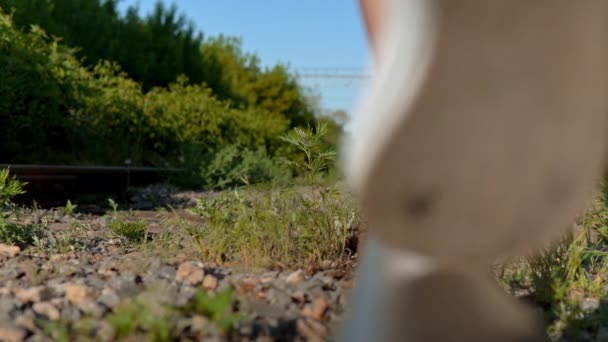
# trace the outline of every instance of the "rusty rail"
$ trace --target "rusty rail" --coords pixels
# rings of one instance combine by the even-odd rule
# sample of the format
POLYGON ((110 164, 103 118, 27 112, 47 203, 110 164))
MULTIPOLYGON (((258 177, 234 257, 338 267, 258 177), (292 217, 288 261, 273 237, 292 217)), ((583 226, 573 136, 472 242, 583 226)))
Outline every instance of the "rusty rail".
POLYGON ((88 195, 118 195, 123 194, 131 187, 143 186, 164 180, 170 173, 179 173, 181 169, 145 167, 119 166, 80 166, 56 165, 9 164, 0 164, 0 169, 9 168, 11 173, 18 179, 27 182, 26 194, 16 199, 20 202, 28 202, 35 200, 40 203, 52 201, 64 201, 68 199, 73 199, 88 195))

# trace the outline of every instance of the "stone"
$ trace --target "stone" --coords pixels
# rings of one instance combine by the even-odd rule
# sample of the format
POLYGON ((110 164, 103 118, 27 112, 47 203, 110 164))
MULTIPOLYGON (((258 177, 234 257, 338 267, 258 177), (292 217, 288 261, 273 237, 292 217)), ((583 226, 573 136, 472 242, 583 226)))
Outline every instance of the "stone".
POLYGON ((59 320, 60 316, 60 312, 59 311, 54 305, 49 302, 38 302, 34 304, 32 308, 34 312, 42 316, 43 316, 52 321, 56 321, 59 320))
POLYGON ((317 297, 311 305, 307 305, 302 311, 303 315, 319 321, 323 319, 324 315, 328 308, 328 304, 324 297, 317 297))
POLYGON ((19 254, 21 250, 20 247, 11 245, 1 244, 0 245, 0 257, 14 258, 15 257, 19 254))
POLYGON ((216 289, 218 285, 218 278, 210 274, 207 275, 205 275, 203 280, 202 287, 207 290, 212 290, 216 289))
POLYGON ((327 334, 327 328, 320 323, 312 320, 304 319, 298 319, 296 323, 296 328, 299 334, 301 334, 307 341, 312 342, 319 342, 324 341, 327 334))
POLYGON ((103 288, 101 295, 97 298, 97 302, 105 306, 110 309, 112 309, 116 307, 120 302, 120 298, 115 291, 109 288, 105 288, 104 290, 103 288))
POLYGON ((302 282, 304 279, 304 273, 302 270, 298 270, 291 273, 287 276, 285 281, 292 284, 302 282))
POLYGON ((581 309, 585 312, 589 313, 594 311, 598 309, 600 306, 600 302, 599 298, 595 298, 589 297, 584 299, 581 303, 581 309))
POLYGON ((16 288, 14 291, 15 297, 23 304, 33 303, 50 300, 51 296, 51 292, 47 287, 41 286, 34 286, 36 287, 24 288, 16 288))
POLYGON ((89 300, 82 302, 77 305, 78 309, 83 312, 86 316, 89 316, 95 318, 101 318, 105 312, 105 310, 102 306, 95 302, 90 300, 89 300))
POLYGON ((99 321, 99 326, 96 331, 96 338, 100 341, 108 342, 116 340, 115 339, 115 331, 112 325, 109 323, 105 321, 99 321))
POLYGON ((158 274, 160 278, 167 279, 171 279, 169 280, 175 279, 176 275, 176 269, 172 266, 168 265, 164 265, 160 267, 158 274))
POLYGON ((178 270, 177 268, 175 279, 179 282, 186 282, 192 285, 200 284, 203 280, 205 275, 204 270, 197 263, 189 261, 190 262, 185 262, 179 265, 178 270))
POLYGON ((0 323, 0 342, 20 342, 24 340, 26 335, 26 331, 18 327, 5 323, 0 323))
POLYGON ((78 304, 86 302, 91 300, 92 293, 91 289, 85 286, 79 285, 68 285, 65 289, 65 296, 68 301, 72 304, 78 305, 78 304))

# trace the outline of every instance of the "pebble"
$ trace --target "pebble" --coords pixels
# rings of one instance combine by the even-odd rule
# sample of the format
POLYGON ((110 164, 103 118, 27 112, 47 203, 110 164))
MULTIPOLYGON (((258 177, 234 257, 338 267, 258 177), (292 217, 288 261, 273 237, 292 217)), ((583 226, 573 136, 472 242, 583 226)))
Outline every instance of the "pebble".
POLYGON ((588 297, 583 300, 581 304, 581 309, 585 312, 590 313, 596 310, 600 307, 600 302, 599 298, 588 297))
POLYGON ((327 328, 320 323, 312 320, 302 319, 298 319, 296 323, 296 329, 307 341, 312 342, 320 342, 324 341, 327 334, 327 328))
POLYGON ((60 319, 60 313, 58 309, 52 304, 49 302, 39 302, 34 304, 32 308, 34 312, 35 312, 40 315, 43 316, 52 321, 56 321, 60 319))
POLYGON ((218 285, 218 278, 210 274, 207 275, 206 274, 203 280, 202 287, 207 290, 212 290, 216 289, 218 285))
POLYGON ((18 327, 13 326, 6 323, 0 323, 0 342, 20 342, 24 340, 26 335, 26 331, 18 327))
POLYGON ((286 277, 285 281, 288 283, 298 283, 304 281, 304 273, 302 270, 298 270, 291 273, 286 277))
POLYGON ((68 285, 65 289, 65 296, 68 301, 72 304, 77 305, 87 301, 91 300, 91 289, 85 286, 77 285, 68 285))
POLYGON ((116 293, 115 291, 109 288, 104 288, 106 289, 103 289, 101 294, 97 299, 98 303, 99 303, 105 306, 110 309, 112 309, 116 307, 120 302, 120 298, 116 293))
POLYGON ((41 286, 34 286, 36 287, 24 288, 19 288, 15 289, 14 293, 16 298, 23 304, 33 303, 43 301, 48 301, 51 297, 51 291, 47 287, 41 286))
POLYGON ((192 285, 200 284, 203 280, 205 275, 204 271, 201 266, 199 266, 197 262, 188 261, 180 264, 176 272, 176 276, 175 277, 176 281, 181 282, 186 282, 192 285))
POLYGON ((20 252, 21 251, 20 247, 11 245, 1 244, 0 245, 0 256, 9 258, 13 258, 17 256, 20 252))
POLYGON ((325 313, 327 311, 328 305, 327 301, 322 297, 317 297, 310 306, 309 304, 301 311, 304 316, 312 318, 319 321, 322 320, 325 313))

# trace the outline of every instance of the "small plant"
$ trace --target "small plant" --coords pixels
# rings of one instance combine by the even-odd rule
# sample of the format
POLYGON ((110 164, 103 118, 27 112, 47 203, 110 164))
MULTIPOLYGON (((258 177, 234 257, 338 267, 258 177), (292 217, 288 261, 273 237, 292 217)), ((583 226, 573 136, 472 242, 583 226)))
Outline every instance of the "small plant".
POLYGON ((288 164, 297 172, 304 174, 306 181, 310 184, 324 171, 328 170, 334 164, 336 154, 334 150, 325 146, 324 139, 327 134, 327 123, 319 123, 314 131, 310 127, 307 131, 296 127, 286 135, 281 136, 281 140, 293 145, 306 156, 303 162, 287 161, 288 164))
POLYGON ((12 222, 0 216, 0 243, 11 245, 16 245, 22 248, 32 245, 41 235, 39 230, 36 226, 32 225, 23 225, 12 222))
POLYGON ((0 169, 0 208, 4 206, 4 208, 13 206, 12 199, 16 196, 25 193, 24 188, 27 183, 18 180, 13 176, 9 175, 9 169, 0 169))
POLYGON ((45 335, 50 338, 54 341, 61 342, 66 342, 70 341, 70 324, 66 322, 62 321, 39 320, 38 323, 42 328, 45 335))
POLYGON ((212 296, 208 295, 205 291, 198 289, 188 305, 184 309, 185 312, 189 314, 198 314, 203 316, 216 323, 219 329, 225 334, 229 333, 236 323, 244 318, 240 315, 233 313, 233 305, 235 300, 232 289, 228 288, 212 296))
POLYGON ((294 266, 319 263, 324 260, 335 260, 349 254, 348 246, 355 233, 354 228, 358 221, 358 216, 353 201, 335 189, 314 189, 309 192, 299 188, 276 190, 250 188, 225 192, 212 199, 202 199, 192 211, 206 220, 205 227, 186 226, 184 230, 190 235, 194 243, 205 259, 212 259, 219 263, 236 263, 248 266, 266 266, 278 263, 294 266))
POLYGON ((61 208, 64 213, 69 216, 73 216, 78 205, 74 204, 68 199, 65 206, 62 208, 61 208))
POLYGON ((146 226, 143 220, 134 221, 130 221, 118 218, 115 218, 110 221, 110 229, 116 234, 126 239, 130 242, 135 243, 139 243, 143 242, 146 236, 146 226))
POLYGON ((115 338, 118 340, 126 338, 140 332, 145 333, 147 337, 147 341, 169 341, 171 336, 170 315, 170 308, 154 305, 152 303, 144 301, 139 298, 135 298, 134 300, 126 303, 116 309, 114 313, 109 316, 107 320, 114 329, 115 333, 115 338))
POLYGON ((117 213, 118 205, 112 198, 108 198, 108 200, 107 200, 109 205, 112 209, 113 210, 113 214, 116 215, 117 213))

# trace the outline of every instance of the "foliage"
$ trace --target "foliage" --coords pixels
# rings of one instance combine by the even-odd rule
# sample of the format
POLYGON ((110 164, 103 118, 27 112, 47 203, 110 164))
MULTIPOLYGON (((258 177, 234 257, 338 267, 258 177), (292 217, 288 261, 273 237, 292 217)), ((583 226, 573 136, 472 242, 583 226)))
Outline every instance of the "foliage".
POLYGON ((229 186, 244 185, 263 183, 286 184, 291 177, 290 171, 283 167, 280 162, 269 157, 265 150, 261 149, 253 151, 247 148, 240 147, 239 145, 230 145, 217 151, 213 151, 203 158, 203 162, 200 166, 200 183, 205 184, 211 188, 224 188, 229 186))
POLYGON ((21 225, 10 221, 0 216, 0 243, 11 245, 16 245, 22 248, 33 244, 36 238, 39 234, 38 230, 35 226, 31 225, 21 225))
POLYGON ((229 332, 233 328, 235 324, 244 318, 240 315, 233 313, 233 305, 235 300, 232 289, 227 288, 213 295, 209 295, 205 291, 198 289, 191 300, 182 310, 189 314, 199 314, 213 321, 224 334, 229 332))
POLYGON ((11 18, 0 12, 0 80, 0 143, 3 147, 2 156, 10 161, 19 160, 25 161, 42 160, 51 152, 62 159, 61 155, 68 155, 70 144, 68 130, 68 121, 70 109, 77 106, 77 99, 75 95, 81 91, 82 77, 86 74, 73 55, 73 51, 62 46, 55 41, 48 41, 45 33, 34 25, 29 33, 21 33, 14 28, 11 18))
POLYGON ((290 127, 305 126, 314 122, 313 110, 306 99, 305 92, 298 84, 293 74, 283 65, 277 65, 273 67, 263 69, 260 65, 260 60, 256 55, 244 53, 241 47, 241 39, 221 35, 209 39, 202 45, 201 50, 202 55, 214 72, 210 74, 216 76, 206 81, 220 98, 227 100, 239 107, 258 108, 273 113, 280 113, 290 121, 290 127))
POLYGON ((77 57, 84 60, 85 66, 92 67, 105 59, 120 64, 126 73, 147 91, 155 87, 165 87, 176 80, 179 75, 186 75, 193 84, 207 84, 218 97, 240 108, 253 108, 285 116, 293 126, 311 124, 315 119, 305 99, 304 92, 297 83, 294 75, 284 66, 278 65, 274 67, 263 69, 257 56, 243 52, 239 39, 221 36, 204 40, 202 33, 197 32, 192 22, 179 12, 175 4, 167 7, 159 0, 153 11, 145 17, 139 16, 137 7, 129 7, 123 17, 117 10, 117 0, 0 0, 0 6, 6 10, 15 9, 15 23, 20 28, 27 28, 32 24, 39 25, 51 35, 60 37, 66 45, 78 48, 77 57))
MULTIPOLYGON (((116 1, 86 0, 78 2, 66 0, 0 0, 0 8, 15 8, 14 19, 0 12, 0 73, 0 143, 3 147, 1 160, 12 163, 53 163, 122 165, 126 159, 136 165, 179 167, 187 171, 180 184, 217 188, 261 182, 284 183, 292 176, 284 161, 291 161, 291 166, 309 164, 295 171, 310 174, 329 168, 333 152, 313 156, 322 164, 313 165, 290 139, 305 131, 299 129, 288 133, 291 128, 307 125, 316 121, 311 108, 294 76, 285 65, 262 69, 258 57, 243 52, 238 39, 220 37, 203 40, 196 35, 191 24, 172 7, 168 9, 159 3, 154 13, 142 20, 132 7, 124 18, 117 14, 116 1), (40 28, 28 23, 38 23, 60 38, 51 38, 40 28), (72 49, 65 46, 64 42, 80 48, 72 49)), ((331 146, 337 140, 324 133, 323 146, 331 146)), ((327 127, 336 128, 324 118, 327 127)))
POLYGON ((295 146, 301 152, 306 156, 303 162, 289 161, 289 165, 293 167, 296 171, 303 173, 308 184, 312 183, 323 171, 327 171, 333 164, 336 154, 334 150, 325 146, 324 139, 327 134, 327 124, 321 121, 314 131, 312 129, 304 130, 299 128, 295 128, 288 134, 281 137, 282 140, 295 146))
POLYGON ((137 297, 135 300, 125 303, 117 308, 107 319, 107 320, 114 329, 116 339, 120 340, 136 334, 141 331, 147 333, 147 341, 168 341, 171 336, 171 327, 168 318, 170 314, 165 308, 159 306, 149 301, 144 301, 137 297))
POLYGON ((0 208, 12 207, 12 200, 16 195, 25 194, 24 187, 28 183, 17 180, 14 176, 10 175, 10 169, 0 169, 0 208))
POLYGON ((109 226, 113 233, 119 236, 124 238, 128 241, 134 243, 139 243, 143 242, 146 236, 146 226, 144 221, 140 220, 136 221, 132 221, 117 217, 115 217, 110 221, 109 226))
POLYGON ((560 242, 536 255, 503 266, 507 271, 502 272, 501 280, 514 292, 528 292, 529 299, 543 310, 547 324, 547 332, 552 341, 562 338, 578 340, 586 333, 595 333, 600 326, 604 325, 608 316, 608 308, 605 304, 608 298, 608 210, 605 200, 606 195, 603 191, 598 199, 580 220, 580 230, 573 234, 566 235, 560 242), (596 306, 587 304, 597 302, 596 306))
POLYGON ((78 205, 72 203, 71 200, 68 199, 65 206, 62 208, 61 209, 66 215, 70 216, 74 215, 75 211, 78 206, 78 205))

